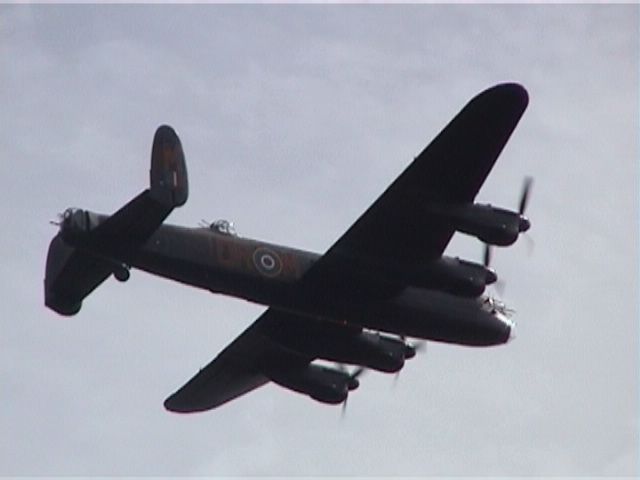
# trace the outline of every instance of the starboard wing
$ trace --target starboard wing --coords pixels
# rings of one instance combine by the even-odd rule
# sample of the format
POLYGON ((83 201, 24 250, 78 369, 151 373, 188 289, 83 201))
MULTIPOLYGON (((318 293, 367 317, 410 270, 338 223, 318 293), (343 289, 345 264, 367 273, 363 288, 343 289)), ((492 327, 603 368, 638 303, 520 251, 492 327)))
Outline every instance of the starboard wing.
MULTIPOLYGON (((174 412, 185 413, 197 412, 212 409, 249 392, 269 382, 269 378, 262 373, 266 362, 277 362, 280 358, 287 357, 286 352, 269 337, 285 327, 282 322, 286 322, 287 315, 269 308, 252 324, 207 365, 203 368, 181 388, 167 399, 164 404, 167 409, 174 412)), ((299 356, 300 361, 308 363, 313 360, 313 357, 304 358, 299 356)))
MULTIPOLYGON (((371 206, 304 276, 301 283, 314 290, 321 286, 332 285, 341 291, 345 288, 367 291, 366 279, 354 279, 345 274, 350 262, 358 262, 362 265, 390 264, 402 268, 441 257, 454 232, 453 227, 448 223, 428 215, 424 207, 430 203, 445 204, 462 204, 472 202, 527 107, 528 97, 526 90, 518 84, 501 84, 486 90, 473 98, 371 206)), ((369 285, 378 295, 385 285, 369 285)))

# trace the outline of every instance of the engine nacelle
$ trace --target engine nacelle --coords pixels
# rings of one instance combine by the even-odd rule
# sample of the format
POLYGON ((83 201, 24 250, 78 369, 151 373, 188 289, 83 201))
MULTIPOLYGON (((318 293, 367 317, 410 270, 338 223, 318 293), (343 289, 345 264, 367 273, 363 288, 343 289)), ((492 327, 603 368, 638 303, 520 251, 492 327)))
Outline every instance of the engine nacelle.
POLYGON ((363 331, 353 337, 338 337, 317 343, 315 355, 320 358, 346 364, 359 365, 379 371, 390 373, 399 371, 404 365, 405 359, 415 356, 415 350, 403 341, 389 336, 381 335, 377 333, 363 331))
POLYGON ((288 324, 288 329, 272 334, 272 339, 289 350, 305 355, 344 364, 357 365, 384 372, 396 372, 403 367, 405 359, 412 358, 415 354, 415 350, 403 341, 393 337, 366 331, 361 331, 359 327, 347 326, 326 321, 317 321, 310 318, 302 322, 288 324))
POLYGON ((345 401, 349 392, 359 386, 358 380, 351 377, 348 373, 327 367, 310 363, 305 365, 296 364, 291 366, 281 365, 277 367, 271 367, 263 372, 270 380, 285 388, 305 394, 318 401, 331 404, 338 404, 345 401))
POLYGON ((486 243, 501 246, 509 246, 517 240, 519 234, 526 231, 531 227, 528 219, 519 213, 483 204, 433 204, 426 208, 428 213, 443 219, 451 224, 455 230, 474 236, 486 243))
POLYGON ((496 282, 497 277, 494 271, 480 264, 456 258, 444 256, 411 273, 409 280, 412 286, 439 290, 461 296, 476 297, 483 293, 486 286, 496 282))

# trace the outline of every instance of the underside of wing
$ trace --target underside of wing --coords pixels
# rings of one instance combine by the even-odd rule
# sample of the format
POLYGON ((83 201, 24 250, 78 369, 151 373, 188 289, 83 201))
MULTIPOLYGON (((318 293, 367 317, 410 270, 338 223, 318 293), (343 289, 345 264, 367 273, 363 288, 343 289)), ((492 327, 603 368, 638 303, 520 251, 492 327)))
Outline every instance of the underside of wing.
POLYGON ((266 346, 261 337, 260 330, 264 328, 263 324, 268 323, 267 311, 229 345, 215 358, 203 368, 179 390, 166 399, 164 404, 167 409, 174 412, 185 413, 197 412, 212 409, 249 392, 267 383, 269 379, 259 371, 260 360, 264 357, 266 346))
MULTIPOLYGON (((401 268, 440 258, 455 231, 451 224, 428 213, 430 205, 464 205, 472 202, 520 119, 528 103, 528 95, 524 88, 516 84, 501 84, 482 92, 468 103, 459 113, 354 224, 302 278, 309 288, 314 288, 319 284, 334 284, 336 289, 351 289, 350 285, 357 285, 361 289, 368 283, 366 278, 352 278, 344 273, 353 265, 352 271, 366 272, 358 266, 392 265, 401 268)), ((374 293, 386 289, 388 285, 373 285, 370 281, 368 286, 374 293)))
POLYGON ((245 360, 221 355, 203 369, 178 391, 168 398, 164 404, 167 410, 179 413, 190 413, 204 411, 215 408, 257 388, 267 383, 269 379, 263 375, 252 370, 252 366, 246 364, 245 360))
POLYGON ((215 408, 271 381, 287 389, 298 392, 325 403, 342 403, 350 391, 357 387, 356 374, 350 374, 345 367, 336 368, 312 363, 316 358, 343 364, 359 365, 386 372, 396 372, 402 368, 405 359, 413 357, 415 350, 399 339, 364 331, 359 327, 329 322, 273 309, 269 309, 185 385, 165 401, 165 406, 168 410, 181 413, 202 411, 215 408))
POLYGON ((47 258, 45 281, 45 304, 61 315, 74 315, 81 309, 82 300, 110 276, 114 269, 112 265, 99 258, 71 247, 65 243, 59 233, 51 240, 47 258))

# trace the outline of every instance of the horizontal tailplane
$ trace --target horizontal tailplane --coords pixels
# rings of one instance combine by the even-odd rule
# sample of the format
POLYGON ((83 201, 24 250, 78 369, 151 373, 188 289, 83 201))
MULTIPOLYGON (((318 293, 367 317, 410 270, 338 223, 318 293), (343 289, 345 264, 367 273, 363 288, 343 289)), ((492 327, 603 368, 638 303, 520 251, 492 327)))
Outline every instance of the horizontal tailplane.
POLYGON ((185 159, 180 140, 174 130, 168 126, 161 126, 156 130, 152 148, 150 178, 150 186, 109 217, 78 209, 68 209, 60 222, 60 231, 51 241, 48 253, 45 278, 45 305, 61 315, 75 315, 80 309, 84 298, 114 273, 117 278, 124 281, 128 278, 128 268, 122 259, 135 253, 161 225, 174 208, 183 205, 188 197, 188 183, 185 159))
POLYGON ((75 315, 81 308, 83 299, 88 295, 114 272, 114 266, 108 262, 70 246, 64 241, 59 233, 51 240, 47 258, 45 278, 45 305, 60 314, 67 316, 75 315))

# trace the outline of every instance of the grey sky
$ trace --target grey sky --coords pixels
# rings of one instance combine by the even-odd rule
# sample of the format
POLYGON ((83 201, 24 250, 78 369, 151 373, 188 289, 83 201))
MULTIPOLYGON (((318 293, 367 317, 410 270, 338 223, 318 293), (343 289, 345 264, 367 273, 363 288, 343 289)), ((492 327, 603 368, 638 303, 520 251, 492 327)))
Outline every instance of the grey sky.
MULTIPOLYGON (((467 6, 4 6, 0 7, 0 176, 3 180, 1 249, 0 376, 3 405, 0 415, 0 473, 43 475, 214 475, 638 475, 638 6, 467 6), (259 315, 263 307, 209 294, 136 272, 125 286, 110 280, 88 298, 77 317, 61 318, 43 307, 42 283, 47 245, 56 230, 46 222, 69 205, 110 213, 147 186, 151 138, 160 123, 172 124, 182 137, 190 176, 190 201, 168 219, 183 226, 221 217, 233 219, 242 235, 322 252, 339 236, 471 97, 495 83, 516 80, 529 89, 531 105, 478 197, 482 201, 515 208, 524 175, 536 177, 529 211, 535 248, 529 255, 526 240, 494 254, 496 270, 508 283, 503 297, 518 310, 517 340, 499 348, 475 349, 429 343, 426 353, 408 363, 394 387, 393 376, 369 372, 349 400, 348 416, 341 421, 340 411, 270 385, 216 411, 187 417, 164 412, 162 402, 259 315)), ((479 260, 481 245, 461 235, 447 252, 479 260)))

